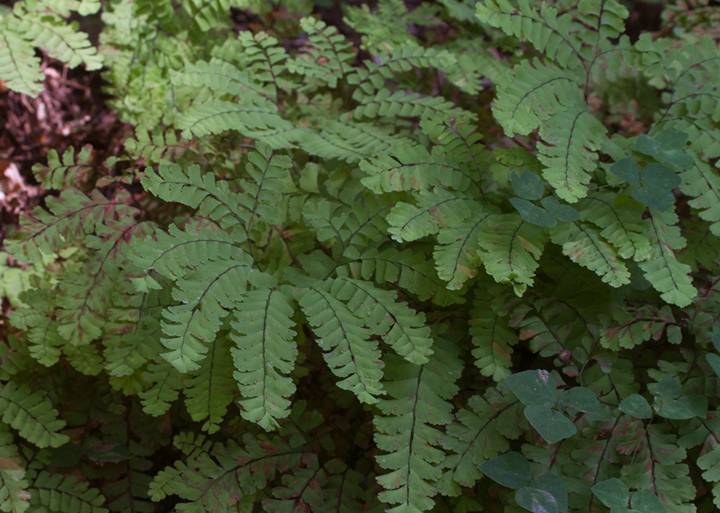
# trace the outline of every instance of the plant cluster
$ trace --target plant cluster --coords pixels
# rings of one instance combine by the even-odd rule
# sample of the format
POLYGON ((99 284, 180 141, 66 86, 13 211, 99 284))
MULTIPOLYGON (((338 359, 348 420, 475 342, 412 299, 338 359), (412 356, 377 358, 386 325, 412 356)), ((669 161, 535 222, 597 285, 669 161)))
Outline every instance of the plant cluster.
MULTIPOLYGON (((121 155, 98 164, 90 148, 53 154, 33 172, 51 194, 23 219, 0 264, 0 285, 15 306, 9 318, 14 333, 0 344, 0 512, 208 512, 490 511, 691 513, 720 508, 720 289, 717 276, 720 245, 720 49, 705 32, 712 20, 679 5, 667 11, 673 30, 632 40, 624 33, 628 10, 616 0, 503 0, 422 2, 412 10, 399 0, 380 0, 376 8, 347 6, 345 33, 311 15, 314 3, 303 0, 270 3, 251 0, 112 0, 103 4, 99 54, 82 46, 87 66, 103 60, 114 109, 137 128, 121 155), (253 13, 263 30, 236 30, 231 8, 253 13)), ((16 91, 35 92, 30 69, 13 57, 16 46, 0 43, 0 74, 16 91)), ((84 1, 16 2, 13 16, 34 24, 31 4, 46 13, 91 12, 84 1)), ((2 20, 0 38, 44 46, 31 32, 2 20)))

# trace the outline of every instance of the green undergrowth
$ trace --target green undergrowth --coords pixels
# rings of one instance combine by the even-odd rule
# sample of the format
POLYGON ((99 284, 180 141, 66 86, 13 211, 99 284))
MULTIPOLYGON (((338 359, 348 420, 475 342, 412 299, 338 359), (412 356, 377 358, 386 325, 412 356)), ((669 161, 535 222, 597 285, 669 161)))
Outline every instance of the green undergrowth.
POLYGON ((625 35, 626 6, 614 0, 411 2, 380 0, 376 6, 343 5, 345 22, 338 28, 321 21, 323 3, 300 0, 113 0, 107 1, 25 0, 0 13, 0 78, 17 93, 36 94, 42 86, 36 46, 71 65, 103 66, 113 109, 136 128, 121 154, 100 163, 89 146, 55 154, 33 172, 48 193, 42 205, 23 215, 0 260, 0 290, 13 306, 0 347, 0 511, 81 513, 224 512, 585 512, 704 513, 720 509, 720 298, 717 275, 720 244, 720 58, 713 19, 684 4, 668 5, 658 34, 625 35), (73 10, 82 15, 100 11, 104 27, 96 50, 67 18, 73 10))

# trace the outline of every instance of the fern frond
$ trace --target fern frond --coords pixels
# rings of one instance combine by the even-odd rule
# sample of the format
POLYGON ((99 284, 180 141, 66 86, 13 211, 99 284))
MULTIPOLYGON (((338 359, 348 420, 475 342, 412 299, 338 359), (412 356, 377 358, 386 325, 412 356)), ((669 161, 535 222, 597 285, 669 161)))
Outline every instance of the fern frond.
POLYGON ((388 231, 396 241, 413 241, 438 232, 444 228, 458 225, 474 215, 483 213, 483 207, 474 200, 460 193, 450 192, 443 188, 437 187, 433 191, 423 190, 415 194, 416 200, 416 205, 401 202, 395 205, 386 218, 389 225, 388 231))
POLYGON ((164 131, 156 127, 151 132, 138 126, 135 131, 135 137, 129 137, 125 140, 124 145, 127 151, 136 158, 145 158, 144 162, 148 167, 162 162, 167 164, 183 158, 186 153, 193 156, 194 148, 186 142, 180 142, 175 130, 168 130, 164 131))
POLYGON ((372 340, 373 331, 363 326, 363 320, 350 310, 348 306, 333 293, 334 280, 327 280, 315 287, 301 289, 295 294, 317 338, 316 342, 325 352, 323 356, 333 373, 342 379, 336 383, 339 388, 353 392, 361 402, 371 404, 379 402, 376 396, 385 394, 380 382, 383 376, 383 363, 377 341, 372 340))
POLYGON ((18 385, 11 380, 0 389, 0 411, 2 411, 2 422, 17 430, 22 437, 41 448, 48 447, 58 447, 69 441, 69 437, 58 432, 65 426, 65 422, 57 418, 58 414, 56 410, 52 408, 52 402, 47 398, 43 398, 40 392, 33 392, 26 384, 18 385))
POLYGON ((266 134, 273 135, 277 132, 289 132, 294 128, 292 124, 279 115, 277 105, 254 92, 248 90, 243 92, 241 101, 231 102, 216 100, 194 106, 184 113, 178 122, 178 127, 183 130, 183 136, 189 139, 193 136, 199 137, 211 134, 219 134, 229 130, 234 130, 247 137, 263 139, 268 143, 275 143, 282 147, 287 145, 280 144, 281 138, 262 138, 266 134))
POLYGON ((547 237, 539 227, 525 223, 518 214, 492 215, 483 222, 479 242, 480 248, 479 255, 485 266, 486 271, 499 283, 511 283, 517 296, 522 296, 528 286, 533 284, 534 273, 539 265, 537 261, 542 253, 547 237))
POLYGON ((471 313, 470 328, 469 332, 472 336, 472 342, 475 348, 472 352, 473 357, 476 358, 475 364, 483 376, 492 377, 494 381, 501 382, 511 374, 513 348, 519 341, 517 334, 509 328, 507 318, 493 308, 489 308, 487 294, 478 290, 471 313))
POLYGON ((27 490, 29 482, 26 478, 26 469, 17 447, 13 442, 13 438, 4 424, 0 424, 0 511, 8 513, 24 513, 30 506, 30 494, 27 490))
POLYGON ((63 190, 69 188, 74 187, 76 183, 85 181, 86 177, 92 170, 92 166, 88 163, 92 150, 92 146, 86 144, 77 155, 77 160, 76 162, 75 151, 73 147, 68 148, 64 153, 61 161, 56 150, 50 150, 48 153, 48 165, 36 164, 33 168, 33 172, 35 176, 45 189, 50 189, 63 190))
POLYGON ((59 360, 61 353, 60 348, 66 345, 67 341, 61 337, 58 331, 59 323, 52 318, 56 305, 51 291, 39 289, 26 292, 26 297, 31 306, 16 309, 9 313, 10 322, 17 328, 25 331, 25 342, 30 353, 40 364, 47 366, 54 365, 59 360))
POLYGON ((230 8, 236 3, 232 0, 182 0, 181 4, 185 11, 192 21, 192 29, 204 33, 217 28, 218 24, 229 14, 230 8))
POLYGON ((49 211, 37 206, 32 212, 21 219, 21 232, 28 235, 22 240, 5 241, 6 247, 15 259, 25 263, 34 263, 42 261, 43 255, 51 255, 59 248, 68 247, 71 241, 82 240, 90 233, 105 233, 107 224, 112 226, 115 215, 122 219, 132 219, 137 211, 134 207, 129 206, 129 194, 124 191, 118 191, 114 198, 107 198, 97 190, 91 191, 88 197, 77 189, 65 189, 58 198, 50 197, 45 201, 49 211))
POLYGON ((442 475, 441 467, 445 458, 444 453, 438 447, 442 432, 433 426, 447 425, 452 421, 450 400, 458 390, 455 382, 460 376, 462 365, 458 357, 456 345, 438 337, 435 341, 435 352, 423 366, 417 366, 388 357, 386 372, 386 390, 393 400, 382 400, 378 405, 383 415, 373 418, 376 428, 375 441, 379 449, 388 454, 376 455, 377 465, 391 472, 378 477, 377 481, 385 490, 378 495, 384 503, 397 504, 392 511, 426 511, 434 506, 433 496, 438 493, 437 484, 442 475))
POLYGON ((414 254, 408 250, 400 252, 393 248, 384 249, 380 251, 376 248, 369 248, 354 260, 345 265, 348 274, 354 278, 367 281, 374 278, 376 283, 381 285, 385 283, 395 283, 403 289, 417 295, 419 300, 424 301, 430 298, 437 305, 447 305, 462 302, 461 298, 447 290, 430 262, 424 258, 422 254, 414 254))
POLYGON ((72 513, 79 511, 90 513, 108 513, 108 508, 102 507, 105 502, 105 497, 95 488, 89 488, 88 482, 77 482, 76 476, 64 476, 43 471, 38 474, 31 487, 31 503, 34 508, 40 511, 55 511, 61 513, 72 513))
POLYGON ((160 355, 183 373, 198 369, 208 350, 207 345, 213 342, 222 324, 222 319, 228 315, 228 309, 234 309, 242 300, 246 290, 251 264, 250 259, 246 257, 245 261, 232 260, 211 262, 197 266, 196 269, 177 281, 173 294, 174 299, 182 303, 176 306, 170 306, 163 310, 163 316, 166 320, 162 322, 163 331, 168 338, 162 338, 162 343, 169 351, 160 355))
POLYGON ((332 88, 337 87, 338 81, 352 83, 355 73, 351 63, 355 59, 355 55, 352 51, 352 43, 348 42, 334 26, 328 26, 322 21, 307 16, 300 21, 300 26, 308 35, 310 43, 303 53, 294 59, 288 60, 287 65, 289 71, 310 77, 326 84, 332 88))
POLYGON ((685 247, 686 243, 677 226, 678 216, 671 210, 664 213, 654 211, 650 219, 652 227, 650 232, 651 242, 651 250, 649 258, 639 264, 644 273, 646 278, 661 295, 666 302, 684 307, 691 303, 697 294, 696 290, 689 275, 691 269, 688 265, 680 263, 675 257, 674 250, 679 250, 685 247))
POLYGON ((487 49, 485 43, 476 38, 459 39, 444 47, 457 57, 457 63, 447 66, 441 67, 448 80, 465 93, 471 95, 476 95, 484 89, 482 82, 484 76, 496 84, 501 83, 502 77, 510 70, 509 61, 499 60, 487 49))
POLYGON ((246 68, 255 81, 262 83, 262 92, 270 98, 276 98, 279 90, 290 90, 297 86, 297 81, 287 75, 286 70, 288 56, 283 46, 279 44, 278 40, 264 32, 253 34, 249 32, 242 32, 237 36, 244 49, 243 56, 246 60, 246 68))
POLYGON ((433 353, 429 327, 425 324, 425 315, 421 312, 417 312, 405 304, 396 301, 397 293, 378 288, 370 283, 359 281, 344 277, 339 277, 333 282, 331 293, 340 299, 348 302, 348 308, 364 321, 366 326, 372 330, 394 349, 396 353, 413 363, 422 364, 427 362, 427 357, 433 353))
POLYGON ((340 159, 349 162, 353 162, 386 152, 391 147, 410 143, 407 138, 393 134, 391 130, 371 123, 346 123, 330 120, 319 122, 321 131, 308 130, 301 133, 298 138, 301 147, 308 153, 324 159, 340 159))
POLYGON ((602 230, 599 234, 616 249, 618 255, 623 258, 632 258, 637 262, 645 260, 650 256, 650 241, 647 234, 651 229, 649 221, 642 218, 645 207, 623 195, 616 196, 610 193, 596 193, 579 203, 579 210, 582 220, 596 224, 602 230))
POLYGON ((425 190, 440 184, 458 191, 464 192, 473 185, 481 191, 479 183, 471 170, 466 169, 462 161, 458 162, 453 156, 448 156, 442 146, 435 146, 431 153, 422 146, 395 146, 390 153, 381 154, 376 158, 360 161, 360 168, 370 176, 363 178, 362 183, 369 189, 378 194, 385 192, 419 190, 425 190))
POLYGON ((575 111, 570 109, 551 117, 541 125, 539 133, 543 140, 538 146, 538 158, 546 167, 543 171, 543 175, 554 188, 560 198, 573 203, 587 196, 592 171, 597 167, 598 151, 607 140, 606 129, 596 117, 584 109, 575 111))
POLYGON ((552 242, 562 246, 563 253, 576 263, 591 270, 601 277, 603 282, 617 288, 630 282, 630 273, 622 260, 618 258, 617 250, 602 239, 599 230, 589 225, 576 223, 561 223, 552 231, 551 238, 552 242))
POLYGON ((248 72, 239 69, 231 63, 220 61, 197 61, 193 63, 187 63, 181 73, 177 72, 172 75, 172 82, 177 85, 190 85, 198 87, 206 87, 219 94, 229 94, 233 96, 240 96, 249 91, 268 97, 257 82, 252 78, 248 72))
POLYGON ((542 63, 537 58, 532 61, 526 60, 515 66, 512 72, 506 75, 498 89, 497 97, 493 105, 493 112, 496 119, 502 126, 507 136, 511 137, 516 134, 527 135, 555 115, 569 109, 585 106, 581 89, 578 84, 578 78, 574 73, 560 69, 550 63, 542 63))
MULTIPOLYGON (((234 375, 243 398, 238 402, 245 409, 240 413, 246 420, 257 423, 266 430, 276 429, 279 425, 277 421, 290 415, 290 403, 288 399, 295 391, 295 385, 289 376, 294 367, 297 354, 297 347, 294 340, 296 333, 292 328, 295 324, 291 319, 294 312, 290 298, 278 289, 262 288, 247 293, 240 309, 235 312, 236 320, 230 323, 241 336, 231 335, 237 346, 231 350, 236 371, 234 375)), ((272 286, 273 281, 268 278, 268 285, 272 286)))
POLYGON ((480 464, 505 452, 509 449, 508 439, 517 440, 529 425, 523 414, 524 407, 503 383, 496 388, 489 388, 483 397, 475 394, 468 401, 468 408, 461 408, 456 414, 458 422, 450 424, 447 428, 447 435, 441 438, 442 447, 450 451, 443 463, 445 474, 440 485, 442 493, 456 496, 460 491, 459 486, 472 487, 483 475, 478 468, 480 464))
POLYGON ((393 93, 387 89, 382 89, 373 96, 366 96, 361 100, 361 104, 354 109, 353 114, 356 119, 387 117, 411 117, 424 118, 438 116, 452 116, 459 121, 468 121, 476 119, 476 115, 463 109, 454 107, 452 103, 441 97, 423 96, 416 93, 399 91, 393 93))
POLYGON ((448 282, 446 287, 451 290, 461 290, 467 280, 475 276, 482 263, 478 253, 481 249, 480 242, 480 236, 484 223, 492 213, 488 210, 480 207, 479 203, 470 203, 472 214, 469 219, 462 222, 448 224, 448 226, 440 229, 437 239, 438 243, 434 250, 433 255, 439 277, 448 282))
POLYGON ((90 42, 86 33, 77 31, 78 26, 77 22, 68 23, 58 16, 54 15, 34 13, 23 13, 19 20, 18 32, 22 33, 24 38, 34 46, 43 48, 52 56, 66 63, 68 67, 72 68, 84 63, 87 70, 92 70, 100 69, 103 65, 103 57, 97 53, 97 49, 90 42))
POLYGON ((35 51, 32 45, 23 39, 21 35, 17 30, 17 18, 11 15, 0 18, 0 78, 9 89, 33 97, 37 97, 37 93, 43 91, 44 74, 40 70, 40 60, 35 55, 35 51))
POLYGON ((557 8, 545 3, 541 4, 540 12, 535 11, 528 0, 519 0, 517 8, 506 0, 486 0, 477 4, 476 11, 478 18, 483 22, 502 29, 506 34, 515 36, 519 39, 529 41, 539 51, 568 69, 574 69, 580 66, 587 57, 583 54, 582 39, 572 32, 573 26, 573 20, 572 15, 567 13, 559 16, 557 8))
POLYGON ((143 407, 143 411, 149 415, 158 416, 164 414, 170 407, 173 402, 177 400, 179 391, 184 387, 183 375, 170 363, 166 362, 149 365, 146 375, 147 380, 153 385, 139 394, 143 407))
POLYGON ((227 336, 219 336, 210 348, 208 356, 202 362, 199 368, 192 373, 192 377, 185 383, 184 390, 186 398, 186 408, 195 422, 206 420, 201 428, 211 434, 219 430, 219 425, 223 420, 227 411, 227 406, 233 402, 235 389, 232 371, 230 341, 227 336))

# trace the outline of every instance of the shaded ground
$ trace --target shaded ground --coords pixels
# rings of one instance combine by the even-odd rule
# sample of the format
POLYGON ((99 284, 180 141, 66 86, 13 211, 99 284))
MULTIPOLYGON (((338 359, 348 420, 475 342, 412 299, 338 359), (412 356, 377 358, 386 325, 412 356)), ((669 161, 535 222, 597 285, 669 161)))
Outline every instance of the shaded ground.
POLYGON ((70 146, 78 149, 87 144, 93 145, 96 161, 101 162, 108 156, 117 153, 128 128, 117 121, 115 113, 105 105, 106 96, 101 89, 103 82, 99 72, 88 72, 83 69, 69 70, 56 62, 46 59, 44 91, 35 98, 16 93, 0 86, 0 118, 3 122, 0 126, 0 242, 6 236, 11 226, 17 224, 19 213, 37 203, 41 190, 37 187, 32 172, 33 164, 47 162, 47 153, 54 148, 61 154, 70 146))

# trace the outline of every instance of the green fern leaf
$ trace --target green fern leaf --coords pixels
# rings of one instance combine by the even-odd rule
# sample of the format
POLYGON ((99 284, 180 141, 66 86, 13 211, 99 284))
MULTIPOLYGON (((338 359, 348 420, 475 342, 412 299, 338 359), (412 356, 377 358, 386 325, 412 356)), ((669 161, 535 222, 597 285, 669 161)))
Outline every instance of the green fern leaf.
MULTIPOLYGON (((236 371, 234 375, 243 397, 238 403, 245 409, 240 413, 245 419, 258 424, 266 430, 272 430, 279 426, 277 420, 287 417, 290 413, 290 403, 288 399, 295 391, 295 385, 288 376, 294 367, 297 354, 297 347, 294 339, 296 334, 292 328, 295 324, 291 319, 294 312, 290 298, 278 289, 262 288, 247 293, 241 307, 235 314, 236 321, 231 322, 233 328, 242 336, 230 335, 238 347, 231 349, 236 371)), ((267 276, 267 284, 271 286, 274 280, 267 276)))
POLYGON ((376 456, 377 465, 391 472, 377 477, 378 483, 386 490, 379 494, 380 501, 398 505, 392 510, 401 511, 427 511, 435 505, 432 497, 438 493, 437 482, 441 477, 444 454, 437 446, 442 433, 434 426, 447 425, 452 421, 450 400, 459 389, 454 383, 460 376, 462 367, 455 345, 442 339, 436 339, 434 353, 425 365, 417 366, 388 357, 386 372, 386 390, 393 400, 382 400, 378 405, 383 415, 374 417, 376 429, 375 442, 380 450, 386 452, 376 456))
POLYGON ((48 165, 46 166, 39 164, 33 165, 33 173, 40 183, 47 189, 52 189, 61 190, 74 187, 76 183, 85 181, 86 175, 92 171, 92 166, 88 163, 92 150, 92 146, 86 145, 82 149, 78 155, 76 160, 74 148, 70 147, 63 155, 61 163, 56 150, 51 150, 48 154, 48 165))
POLYGON ((18 385, 11 381, 4 385, 0 392, 0 409, 3 413, 2 422, 17 430, 22 437, 41 448, 48 447, 58 447, 66 443, 70 439, 66 436, 57 432, 65 426, 65 422, 57 418, 57 411, 52 408, 52 404, 49 399, 45 398, 38 392, 34 392, 26 385, 18 385))
POLYGON ((149 415, 158 416, 164 414, 178 397, 178 392, 183 388, 184 384, 183 377, 180 373, 174 366, 167 362, 149 365, 146 377, 153 385, 139 394, 143 407, 143 411, 149 415))
POLYGON ((16 29, 18 20, 15 16, 10 15, 0 18, 0 78, 8 88, 19 93, 26 94, 34 98, 44 89, 43 85, 44 75, 40 70, 40 60, 35 55, 35 51, 32 45, 23 39, 16 29))
POLYGON ((467 280, 473 278, 482 264, 479 254, 480 248, 480 237, 483 225, 491 214, 477 203, 469 203, 473 214, 464 222, 450 223, 445 227, 440 229, 437 239, 439 244, 435 248, 433 255, 439 277, 448 282, 446 286, 451 290, 461 290, 467 280))
POLYGON ((424 258, 422 254, 414 254, 408 250, 400 252, 393 248, 384 249, 380 251, 375 248, 369 248, 354 260, 345 265, 348 275, 360 280, 369 280, 374 277, 376 283, 382 285, 386 283, 395 283, 405 290, 417 295, 419 300, 424 301, 430 298, 437 305, 448 305, 463 302, 463 299, 447 290, 430 262, 424 258))
POLYGON ((328 280, 312 288, 300 289, 295 295, 317 337, 316 341, 325 352, 323 357, 333 373, 341 379, 337 384, 339 388, 353 392, 358 398, 360 402, 374 404, 378 402, 377 396, 385 393, 380 382, 383 376, 383 365, 377 341, 372 340, 373 331, 363 326, 363 320, 352 312, 345 303, 339 300, 333 292, 334 280, 328 280))
POLYGON ((174 73, 172 77, 173 83, 177 85, 190 85, 198 87, 207 87, 220 94, 229 94, 233 96, 240 96, 249 91, 268 97, 257 82, 253 80, 247 71, 242 71, 230 63, 221 61, 197 61, 193 63, 187 63, 182 72, 174 73))
POLYGON ((0 511, 11 513, 24 513, 30 506, 30 495, 27 490, 28 486, 28 482, 26 478, 26 470, 17 447, 13 442, 13 438, 11 434, 7 432, 4 424, 0 424, 0 511))
POLYGON ((392 93, 387 89, 382 89, 374 96, 368 96, 363 98, 360 105, 354 109, 353 114, 356 119, 386 117, 411 117, 426 118, 441 115, 454 117, 459 121, 468 121, 476 119, 476 114, 452 106, 453 104, 441 97, 424 97, 416 93, 407 93, 400 91, 392 93))
POLYGON ((508 61, 498 60, 486 47, 485 43, 476 38, 459 39, 444 47, 457 57, 457 63, 440 67, 451 82, 463 92, 470 95, 478 95, 484 88, 482 80, 486 76, 492 83, 501 83, 503 77, 509 70, 508 61))
POLYGON ((183 130, 183 136, 188 139, 194 136, 199 137, 210 134, 219 134, 229 130, 234 130, 247 137, 261 139, 268 143, 276 143, 281 147, 287 147, 278 136, 268 138, 262 137, 267 134, 271 136, 293 130, 293 125, 279 115, 277 106, 258 94, 248 90, 243 92, 241 102, 230 102, 218 100, 200 104, 189 109, 181 118, 178 123, 178 127, 183 130))
POLYGON ((68 67, 72 68, 84 63, 87 70, 92 70, 100 69, 103 65, 103 57, 97 53, 97 49, 89 41, 87 34, 77 31, 78 26, 76 22, 68 24, 63 19, 56 15, 29 13, 22 13, 19 22, 18 32, 22 33, 24 38, 34 46, 40 47, 48 51, 50 55, 66 63, 68 67))
POLYGON ((242 32, 237 36, 244 49, 243 56, 246 60, 245 69, 247 69, 254 80, 262 83, 262 91, 268 98, 276 98, 280 90, 288 91, 298 86, 294 77, 288 77, 286 71, 288 56, 283 46, 279 44, 278 40, 264 32, 253 34, 249 32, 242 32))
POLYGON ((477 291, 473 309, 471 310, 470 331, 475 348, 472 352, 473 357, 476 358, 475 364, 483 376, 492 377, 494 381, 501 382, 511 374, 513 348, 519 341, 518 335, 508 327, 508 319, 502 316, 500 312, 488 307, 486 294, 477 291))
POLYGON ((208 357, 203 360, 199 368, 186 383, 184 388, 187 410, 195 422, 208 419, 201 428, 211 434, 219 430, 219 425, 223 420, 227 411, 227 406, 233 401, 235 388, 232 376, 233 369, 230 354, 230 340, 224 336, 219 336, 210 348, 208 357))
POLYGON ((652 243, 649 259, 639 264, 644 273, 646 278, 661 295, 666 302, 684 307, 691 303, 697 292, 689 275, 691 269, 688 265, 680 263, 676 258, 673 250, 680 250, 685 246, 686 242, 677 226, 678 216, 671 211, 661 213, 654 211, 650 219, 652 227, 650 234, 652 243))
POLYGON ((602 277, 603 282, 617 288, 630 282, 630 273, 623 261, 619 259, 615 248, 602 239, 599 230, 589 225, 574 223, 562 223, 552 231, 551 238, 552 242, 562 246, 564 254, 574 262, 587 268, 602 277))
POLYGON ((431 191, 423 190, 415 194, 418 204, 399 203, 393 207, 387 218, 389 226, 388 231, 396 241, 413 241, 438 232, 442 229, 451 226, 456 226, 475 214, 482 213, 484 209, 477 202, 460 193, 454 193, 438 187, 431 191))
POLYGON ((597 167, 597 152, 607 140, 606 127, 591 114, 583 109, 577 111, 569 110, 552 117, 541 126, 539 133, 545 143, 538 143, 539 159, 546 167, 542 174, 555 189, 559 197, 569 202, 574 202, 586 196, 591 177, 590 173, 597 167))
POLYGON ((525 223, 519 215, 515 214, 492 215, 484 221, 480 237, 480 249, 479 254, 485 266, 487 272, 499 283, 511 283, 517 296, 522 296, 528 286, 532 285, 535 271, 539 265, 537 261, 542 253, 547 237, 538 227, 525 223))
POLYGON ((485 0, 477 3, 477 15, 480 21, 502 29, 507 34, 515 36, 521 40, 527 40, 541 52, 551 59, 559 62, 569 69, 574 69, 581 65, 583 60, 582 49, 582 39, 572 32, 573 24, 572 15, 566 14, 558 16, 558 9, 547 4, 541 4, 541 9, 539 13, 532 9, 528 0, 519 0, 518 5, 519 9, 506 0, 485 0))
POLYGON ((105 499, 96 488, 89 488, 87 482, 77 482, 76 476, 65 476, 42 471, 38 475, 31 487, 31 503, 36 511, 55 511, 61 513, 72 513, 79 511, 90 513, 108 513, 108 509, 103 507, 105 499))
POLYGON ((326 84, 332 88, 337 87, 338 81, 352 83, 355 73, 351 63, 355 58, 355 54, 351 51, 352 44, 341 35, 335 27, 327 26, 324 22, 307 16, 300 21, 300 26, 303 31, 307 32, 310 43, 304 53, 294 59, 288 60, 287 65, 289 71, 311 77, 326 84))
POLYGON ((236 3, 232 0, 182 0, 181 4, 185 11, 192 21, 192 29, 197 32, 205 33, 212 29, 216 29, 219 22, 229 14, 230 8, 236 3))
POLYGON ((359 281, 344 277, 338 277, 332 284, 331 293, 339 299, 348 302, 348 308, 365 322, 365 325, 392 347, 396 353, 404 357, 408 361, 418 364, 426 363, 428 356, 433 353, 429 327, 425 324, 425 316, 402 303, 396 301, 397 293, 378 288, 370 283, 359 281))
POLYGON ((510 137, 518 133, 525 136, 559 113, 572 108, 583 107, 584 103, 576 75, 568 71, 561 70, 550 63, 542 63, 537 58, 532 61, 527 60, 514 67, 512 72, 506 75, 498 89, 497 98, 493 105, 494 116, 504 129, 506 135, 510 137))
POLYGON ((324 159, 341 159, 351 163, 385 152, 395 145, 408 144, 409 140, 407 138, 395 135, 387 128, 379 127, 374 124, 357 122, 351 123, 346 123, 330 120, 320 121, 320 132, 308 130, 301 133, 298 138, 301 147, 308 153, 324 159))
POLYGON ((440 439, 443 447, 450 452, 442 465, 446 470, 440 485, 441 492, 450 495, 460 494, 460 486, 473 487, 483 475, 478 468, 480 464, 505 452, 509 449, 508 439, 517 440, 529 425, 522 412, 524 408, 504 384, 499 384, 497 388, 488 389, 484 398, 478 395, 472 396, 468 402, 469 408, 459 409, 456 415, 459 422, 451 424, 447 427, 447 435, 440 439))
POLYGON ((619 256, 626 259, 631 257, 637 262, 645 260, 650 256, 650 241, 647 234, 651 229, 649 221, 642 218, 645 208, 637 202, 631 200, 623 194, 617 196, 610 193, 598 193, 591 196, 579 204, 580 217, 585 221, 594 223, 602 230, 600 235, 616 249, 619 256))

